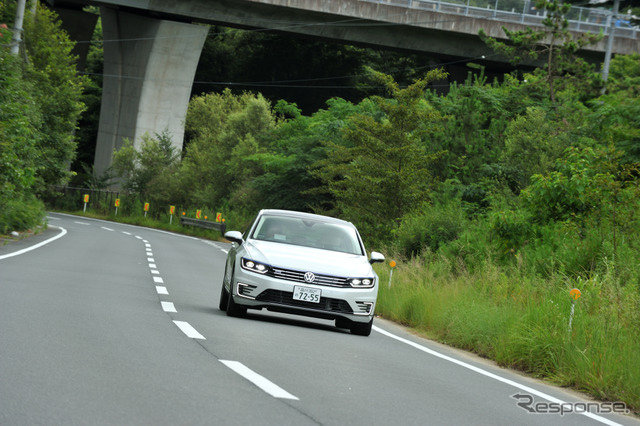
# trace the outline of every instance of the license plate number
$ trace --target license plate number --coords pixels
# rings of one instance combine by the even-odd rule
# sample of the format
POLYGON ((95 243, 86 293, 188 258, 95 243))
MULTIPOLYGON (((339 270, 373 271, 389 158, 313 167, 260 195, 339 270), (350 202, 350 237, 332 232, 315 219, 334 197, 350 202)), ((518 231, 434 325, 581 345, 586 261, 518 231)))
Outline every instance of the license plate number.
POLYGON ((319 303, 321 296, 321 290, 313 288, 298 286, 294 286, 293 299, 303 301, 315 303, 319 303))

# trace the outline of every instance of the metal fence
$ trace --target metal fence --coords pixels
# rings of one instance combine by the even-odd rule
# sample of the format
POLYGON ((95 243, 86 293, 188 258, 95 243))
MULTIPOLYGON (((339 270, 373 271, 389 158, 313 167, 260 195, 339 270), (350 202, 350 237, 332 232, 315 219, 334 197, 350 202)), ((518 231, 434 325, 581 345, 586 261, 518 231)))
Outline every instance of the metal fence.
MULTIPOLYGON (((372 3, 389 4, 412 9, 434 11, 443 13, 518 23, 533 26, 542 26, 545 14, 535 9, 535 1, 529 0, 450 0, 446 2, 435 0, 360 0, 372 3)), ((597 34, 601 31, 606 35, 610 32, 612 13, 607 10, 572 6, 566 17, 569 22, 569 30, 597 34)), ((620 37, 636 39, 639 31, 637 27, 631 26, 623 13, 615 16, 616 22, 615 37, 620 37)))
POLYGON ((115 200, 128 195, 123 191, 113 191, 74 187, 62 186, 58 186, 49 194, 45 200, 48 206, 55 208, 69 210, 76 210, 83 209, 84 205, 84 196, 88 194, 89 198, 87 206, 95 210, 100 211, 104 210, 108 211, 110 207, 115 205, 115 200))

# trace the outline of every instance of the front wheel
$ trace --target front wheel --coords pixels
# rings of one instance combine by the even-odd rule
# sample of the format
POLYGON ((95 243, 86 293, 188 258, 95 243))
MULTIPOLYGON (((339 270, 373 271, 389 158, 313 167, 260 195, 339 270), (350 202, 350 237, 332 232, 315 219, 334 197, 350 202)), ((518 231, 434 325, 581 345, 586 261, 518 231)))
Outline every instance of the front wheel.
POLYGON ((373 317, 368 323, 362 323, 352 322, 350 329, 351 333, 355 335, 365 336, 369 336, 371 333, 373 321, 373 317))
MULTIPOLYGON (((227 316, 236 317, 243 317, 246 313, 247 309, 241 305, 237 304, 233 299, 233 288, 234 278, 232 275, 231 280, 231 291, 227 292, 228 294, 226 310, 227 316)), ((224 291, 224 285, 223 288, 224 291)))
POLYGON ((229 297, 228 292, 225 287, 225 279, 227 275, 227 271, 228 265, 226 265, 225 268, 220 296, 219 301, 219 308, 222 312, 227 310, 228 303, 228 299, 229 297))
POLYGON ((219 309, 222 311, 226 311, 228 306, 229 295, 228 292, 225 287, 223 281, 219 302, 219 309))

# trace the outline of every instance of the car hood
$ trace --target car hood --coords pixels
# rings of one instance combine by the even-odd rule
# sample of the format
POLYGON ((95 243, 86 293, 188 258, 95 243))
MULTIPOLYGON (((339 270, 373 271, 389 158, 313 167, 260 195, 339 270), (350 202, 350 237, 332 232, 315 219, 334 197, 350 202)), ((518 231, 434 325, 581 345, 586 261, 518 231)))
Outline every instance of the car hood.
POLYGON ((347 277, 369 277, 375 274, 366 256, 345 253, 301 246, 282 243, 253 240, 249 240, 243 244, 246 257, 276 267, 301 271, 308 271, 318 274, 347 277))

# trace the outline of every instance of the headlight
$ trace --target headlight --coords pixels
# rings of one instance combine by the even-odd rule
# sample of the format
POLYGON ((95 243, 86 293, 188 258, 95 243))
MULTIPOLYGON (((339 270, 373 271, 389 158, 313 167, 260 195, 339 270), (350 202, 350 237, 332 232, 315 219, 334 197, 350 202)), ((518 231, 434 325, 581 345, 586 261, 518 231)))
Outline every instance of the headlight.
POLYGON ((352 287, 359 288, 369 288, 374 286, 374 279, 372 278, 353 278, 349 280, 349 282, 352 287))
POLYGON ((265 264, 253 261, 253 260, 242 258, 241 261, 241 265, 243 269, 248 270, 255 273, 264 274, 268 272, 269 268, 269 266, 265 264))

